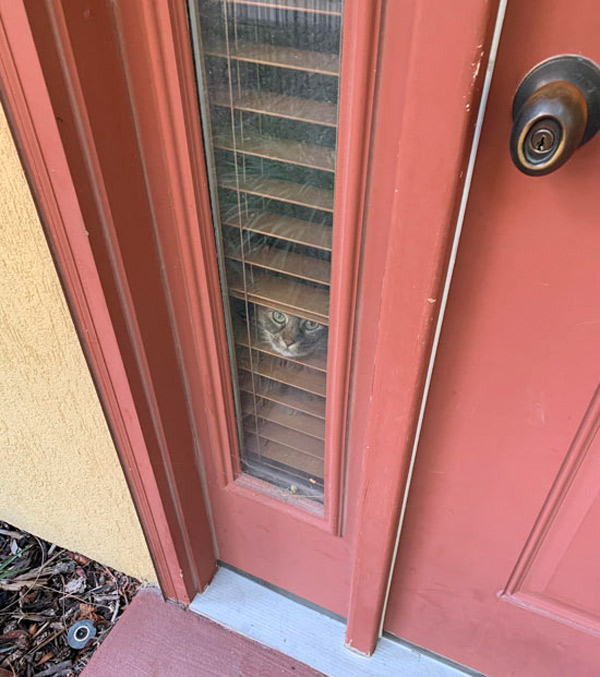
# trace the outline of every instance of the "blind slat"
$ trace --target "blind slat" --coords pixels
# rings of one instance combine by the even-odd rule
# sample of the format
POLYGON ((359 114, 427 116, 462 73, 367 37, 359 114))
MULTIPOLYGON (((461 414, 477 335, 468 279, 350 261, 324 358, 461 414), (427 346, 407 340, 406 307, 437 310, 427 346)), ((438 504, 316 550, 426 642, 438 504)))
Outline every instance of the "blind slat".
POLYGON ((256 304, 277 309, 282 311, 327 325, 329 321, 328 313, 329 296, 327 290, 310 286, 284 278, 276 277, 256 270, 246 277, 246 284, 244 288, 244 280, 239 272, 230 271, 228 275, 229 291, 234 297, 247 300, 256 304))
POLYGON ((237 261, 243 261, 248 264, 325 285, 330 285, 331 264, 327 261, 273 247, 263 246, 252 249, 242 256, 239 242, 226 241, 225 254, 227 258, 237 261))
POLYGON ((257 377, 253 378, 251 374, 247 372, 241 374, 240 381, 240 388, 244 393, 255 394, 258 396, 298 411, 325 420, 325 399, 311 396, 307 393, 292 387, 286 386, 257 377))
POLYGON ((239 41, 236 43, 230 39, 228 46, 225 42, 217 42, 209 43, 205 49, 205 55, 210 56, 254 63, 333 76, 339 76, 339 59, 338 55, 322 52, 318 52, 282 46, 239 41))
POLYGON ((236 135, 235 144, 233 136, 229 130, 218 130, 214 137, 214 147, 220 149, 254 156, 300 166, 331 172, 335 171, 335 150, 329 147, 306 143, 270 136, 244 133, 236 135))
POLYGON ((222 224, 226 226, 241 227, 245 230, 281 239, 290 242, 330 251, 332 246, 332 228, 324 224, 305 221, 297 218, 266 211, 251 210, 240 212, 236 210, 227 213, 222 220, 222 224))
POLYGON ((341 2, 338 0, 229 0, 233 5, 262 7, 270 9, 284 9, 290 11, 294 11, 305 12, 313 14, 321 14, 335 16, 341 16, 341 2))
POLYGON ((283 465, 298 469, 304 472, 308 475, 312 475, 322 480, 324 475, 324 462, 319 459, 278 443, 260 438, 257 443, 256 437, 247 431, 246 443, 250 451, 278 462, 283 465))
POLYGON ((242 354, 238 354, 238 367, 248 372, 252 371, 258 375, 283 384, 323 397, 326 393, 326 381, 325 374, 289 363, 285 359, 281 360, 265 354, 256 357, 251 361, 246 350, 242 354))
POLYGON ((289 181, 256 175, 236 176, 235 174, 219 175, 218 183, 219 187, 270 199, 317 209, 333 213, 334 198, 333 191, 328 189, 316 187, 309 184, 302 184, 289 181))
POLYGON ((265 90, 260 91, 234 88, 236 89, 232 90, 221 88, 211 92, 210 101, 212 105, 228 108, 232 107, 239 110, 316 124, 331 127, 337 127, 337 105, 331 102, 305 98, 272 92, 265 90))
POLYGON ((256 415, 260 419, 273 422, 283 426, 317 438, 321 440, 325 440, 325 428, 324 421, 315 417, 311 416, 276 403, 267 401, 261 398, 257 398, 245 392, 242 396, 242 411, 246 414, 256 415))
POLYGON ((322 460, 324 459, 324 444, 322 440, 312 437, 270 421, 265 421, 259 420, 256 426, 254 424, 254 417, 248 417, 247 429, 251 431, 251 434, 258 434, 258 437, 278 443, 322 460))

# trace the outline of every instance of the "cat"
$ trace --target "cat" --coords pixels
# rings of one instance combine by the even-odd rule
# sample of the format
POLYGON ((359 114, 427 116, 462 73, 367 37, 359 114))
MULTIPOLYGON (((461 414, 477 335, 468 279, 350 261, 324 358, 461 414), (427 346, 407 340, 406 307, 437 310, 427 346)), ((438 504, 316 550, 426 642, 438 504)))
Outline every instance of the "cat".
POLYGON ((326 349, 328 336, 328 328, 320 323, 292 315, 269 307, 255 306, 256 322, 260 339, 266 343, 269 348, 281 356, 289 358, 304 357, 326 349))

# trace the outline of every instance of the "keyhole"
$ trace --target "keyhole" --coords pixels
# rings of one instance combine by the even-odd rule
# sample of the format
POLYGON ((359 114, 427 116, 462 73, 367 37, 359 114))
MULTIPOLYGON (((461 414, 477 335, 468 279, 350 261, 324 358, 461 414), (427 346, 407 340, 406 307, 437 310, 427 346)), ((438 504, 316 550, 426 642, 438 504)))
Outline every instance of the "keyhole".
POLYGON ((529 136, 528 143, 532 153, 537 156, 546 155, 553 150, 556 137, 552 130, 544 126, 544 127, 533 129, 529 136))

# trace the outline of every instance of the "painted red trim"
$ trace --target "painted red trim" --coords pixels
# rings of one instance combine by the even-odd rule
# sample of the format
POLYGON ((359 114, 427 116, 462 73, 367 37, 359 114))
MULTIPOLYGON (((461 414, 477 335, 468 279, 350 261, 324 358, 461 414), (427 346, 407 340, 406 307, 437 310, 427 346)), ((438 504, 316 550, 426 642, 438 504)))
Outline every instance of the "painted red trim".
POLYGON ((419 0, 386 2, 379 65, 377 100, 364 250, 364 265, 361 281, 350 437, 351 447, 365 450, 361 491, 357 504, 358 520, 346 641, 349 647, 369 655, 374 649, 380 632, 394 554, 399 519, 437 313, 437 303, 444 279, 449 247, 454 229, 497 4, 468 0, 442 6, 419 0))
POLYGON ((72 181, 23 4, 14 0, 0 0, 0 75, 3 99, 21 154, 89 364, 97 386, 160 581, 165 596, 185 601, 190 599, 180 574, 181 568, 169 527, 112 324, 93 257, 79 205, 72 181))
POLYGON ((382 1, 345 0, 344 7, 339 103, 339 110, 333 236, 333 250, 330 304, 330 348, 328 352, 325 451, 325 478, 328 494, 325 504, 325 514, 332 532, 340 535, 344 489, 348 405, 357 297, 359 266, 371 138, 371 128, 374 111, 375 79, 379 43, 382 1))
POLYGON ((202 449, 219 461, 218 481, 224 484, 235 480, 235 468, 231 460, 237 456, 237 439, 230 373, 226 341, 219 342, 219 333, 224 322, 219 279, 215 264, 215 244, 197 105, 195 80, 185 6, 182 2, 153 3, 120 3, 114 8, 122 56, 135 116, 140 155, 144 158, 147 188, 156 226, 156 235, 171 306, 171 318, 179 345, 183 377, 187 384, 191 418, 202 449), (198 146, 200 155, 194 161, 189 149, 198 146))
MULTIPOLYGON (((161 496, 186 593, 184 601, 206 586, 214 574, 216 563, 194 438, 179 357, 179 347, 173 336, 169 295, 162 272, 156 235, 164 215, 155 213, 148 194, 146 157, 140 153, 138 131, 136 127, 134 97, 126 77, 118 30, 117 4, 91 0, 83 11, 71 3, 52 0, 42 3, 26 0, 25 5, 62 139, 95 260, 161 496)), ((157 75, 149 66, 160 61, 160 55, 152 54, 144 77, 146 81, 157 75)), ((165 193, 179 178, 170 174, 163 177, 165 193)), ((180 212, 169 215, 171 226, 186 215, 180 212)), ((139 41, 147 42, 140 25, 139 41)), ((168 118, 162 121, 164 130, 171 124, 168 118)))

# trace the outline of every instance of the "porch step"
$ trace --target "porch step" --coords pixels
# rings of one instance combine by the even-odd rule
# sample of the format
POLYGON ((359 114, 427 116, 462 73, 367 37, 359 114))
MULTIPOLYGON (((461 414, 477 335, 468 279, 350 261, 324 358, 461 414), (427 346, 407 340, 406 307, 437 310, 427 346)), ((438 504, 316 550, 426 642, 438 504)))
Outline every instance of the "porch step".
POLYGON ((263 675, 279 675, 291 677, 319 677, 320 673, 290 657, 230 630, 215 622, 184 609, 173 603, 164 601, 158 591, 153 589, 141 589, 82 672, 82 677, 212 677, 233 677, 263 675))

